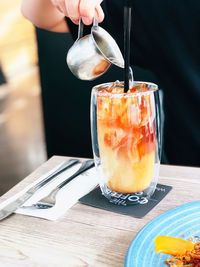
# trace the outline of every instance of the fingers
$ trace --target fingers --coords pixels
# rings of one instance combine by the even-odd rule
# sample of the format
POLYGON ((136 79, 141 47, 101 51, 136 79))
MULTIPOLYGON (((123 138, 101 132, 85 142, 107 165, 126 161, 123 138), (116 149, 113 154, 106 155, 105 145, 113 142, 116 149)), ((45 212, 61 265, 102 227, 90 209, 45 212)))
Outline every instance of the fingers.
POLYGON ((67 8, 68 17, 76 24, 78 24, 80 15, 79 12, 79 1, 81 0, 65 0, 66 10, 67 8))
POLYGON ((63 0, 51 0, 51 1, 53 5, 54 6, 62 13, 66 16, 68 16, 68 15, 65 3, 63 0))
POLYGON ((96 13, 96 16, 99 23, 101 23, 104 19, 104 14, 103 10, 100 5, 101 4, 97 5, 95 9, 96 13))
POLYGON ((79 9, 80 17, 81 15, 84 24, 88 25, 92 24, 95 13, 96 10, 97 18, 98 22, 102 22, 104 18, 104 14, 102 9, 100 5, 100 3, 103 1, 101 0, 80 0, 79 9))
POLYGON ((79 10, 81 18, 82 16, 83 23, 87 25, 91 24, 94 16, 94 12, 95 2, 97 1, 91 0, 81 0, 80 3, 79 10))
POLYGON ((84 24, 88 25, 92 24, 95 15, 99 23, 103 21, 104 17, 104 13, 100 5, 103 0, 51 0, 52 4, 61 12, 66 16, 70 18, 75 24, 79 24, 79 18, 81 15, 84 24))

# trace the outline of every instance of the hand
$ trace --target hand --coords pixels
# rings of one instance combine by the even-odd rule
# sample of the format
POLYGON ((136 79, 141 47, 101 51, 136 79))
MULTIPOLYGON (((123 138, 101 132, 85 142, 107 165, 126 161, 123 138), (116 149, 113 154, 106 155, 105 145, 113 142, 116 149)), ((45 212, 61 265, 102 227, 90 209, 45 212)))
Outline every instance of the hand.
POLYGON ((103 0, 51 0, 52 4, 61 12, 67 17, 68 17, 76 24, 80 23, 79 22, 79 18, 81 15, 84 24, 89 25, 93 22, 94 15, 96 12, 96 16, 99 23, 103 21, 104 17, 104 13, 100 5, 103 0))

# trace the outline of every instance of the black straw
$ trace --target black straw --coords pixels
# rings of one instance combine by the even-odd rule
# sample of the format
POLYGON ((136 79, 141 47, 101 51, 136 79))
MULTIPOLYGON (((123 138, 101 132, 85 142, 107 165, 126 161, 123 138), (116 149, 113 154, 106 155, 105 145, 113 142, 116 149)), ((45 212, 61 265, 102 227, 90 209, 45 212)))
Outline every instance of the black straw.
POLYGON ((129 76, 130 58, 130 42, 131 24, 131 7, 127 5, 125 5, 124 8, 124 58, 125 62, 124 73, 124 92, 127 92, 129 89, 129 76))

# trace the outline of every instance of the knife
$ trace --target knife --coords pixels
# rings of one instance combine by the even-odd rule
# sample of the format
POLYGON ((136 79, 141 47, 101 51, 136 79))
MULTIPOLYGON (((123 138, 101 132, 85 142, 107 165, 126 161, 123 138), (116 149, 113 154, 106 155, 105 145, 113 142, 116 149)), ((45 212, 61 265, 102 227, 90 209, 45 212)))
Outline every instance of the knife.
POLYGON ((51 208, 56 205, 56 197, 58 192, 70 182, 80 175, 81 173, 82 175, 85 171, 85 175, 87 175, 87 173, 86 171, 93 167, 95 164, 94 165, 94 160, 87 160, 82 162, 80 168, 74 173, 55 187, 54 188, 50 193, 36 203, 31 205, 32 206, 21 206, 20 208, 36 210, 37 209, 47 209, 51 208))
POLYGON ((27 191, 22 195, 17 198, 10 203, 5 206, 1 211, 0 209, 0 220, 1 220, 7 217, 14 212, 23 204, 39 189, 43 186, 50 182, 52 180, 58 175, 69 168, 81 162, 80 160, 76 159, 69 159, 66 161, 57 168, 53 173, 49 175, 33 186, 27 191))

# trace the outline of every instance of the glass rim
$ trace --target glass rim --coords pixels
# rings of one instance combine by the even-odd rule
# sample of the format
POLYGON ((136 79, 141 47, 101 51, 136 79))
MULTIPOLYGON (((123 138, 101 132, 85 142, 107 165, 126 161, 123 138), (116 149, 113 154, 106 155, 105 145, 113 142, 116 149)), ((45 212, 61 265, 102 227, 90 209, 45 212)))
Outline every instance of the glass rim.
MULTIPOLYGON (((108 87, 112 85, 114 83, 112 82, 108 82, 97 85, 92 88, 92 91, 96 93, 97 95, 104 96, 110 96, 112 95, 112 97, 127 97, 139 95, 148 95, 152 93, 154 93, 159 90, 157 84, 150 82, 138 81, 134 81, 133 84, 137 84, 144 83, 153 87, 155 87, 146 91, 140 92, 125 93, 116 93, 110 94, 112 93, 106 92, 100 93, 102 92, 97 90, 102 87, 107 85, 108 87)), ((124 81, 119 81, 119 83, 124 84, 124 81)))

